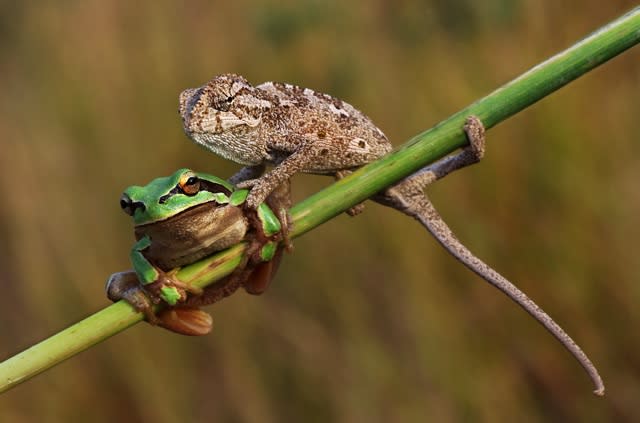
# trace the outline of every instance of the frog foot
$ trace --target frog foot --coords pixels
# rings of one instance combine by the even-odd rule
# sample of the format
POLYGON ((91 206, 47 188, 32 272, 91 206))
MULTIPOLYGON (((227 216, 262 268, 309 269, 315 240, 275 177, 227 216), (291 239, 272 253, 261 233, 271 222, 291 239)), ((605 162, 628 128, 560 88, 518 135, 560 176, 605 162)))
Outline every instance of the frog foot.
POLYGON ((245 238, 248 244, 245 253, 248 258, 249 265, 253 265, 271 260, 278 249, 278 245, 285 237, 277 217, 270 211, 270 217, 265 217, 265 211, 262 207, 257 210, 251 208, 245 204, 244 210, 244 214, 253 230, 245 238))
POLYGON ((195 295, 202 295, 202 289, 180 281, 175 276, 177 269, 168 272, 160 271, 156 280, 150 284, 144 286, 144 288, 149 294, 153 302, 157 304, 162 300, 169 305, 173 306, 187 299, 187 293, 195 295))
POLYGON ((111 301, 116 302, 120 300, 124 300, 130 304, 136 311, 144 313, 147 321, 152 324, 157 324, 157 319, 153 309, 153 301, 139 283, 138 277, 134 271, 126 271, 112 274, 107 281, 105 288, 108 297, 111 301))
POLYGON ((196 307, 182 307, 181 306, 163 309, 157 315, 157 325, 176 333, 189 336, 200 336, 208 334, 212 328, 212 318, 210 314, 196 307))
MULTIPOLYGON (((195 307, 171 307, 163 309, 156 314, 154 310, 154 303, 158 303, 159 299, 155 298, 140 284, 137 276, 134 271, 117 272, 110 276, 105 287, 108 298, 114 302, 125 300, 138 312, 142 312, 145 316, 146 321, 153 325, 159 326, 176 333, 191 336, 198 336, 208 334, 212 328, 212 319, 209 314, 195 307)), ((181 287, 182 292, 202 293, 202 291, 176 280, 181 287)), ((169 272, 167 276, 173 276, 173 272, 169 272)))

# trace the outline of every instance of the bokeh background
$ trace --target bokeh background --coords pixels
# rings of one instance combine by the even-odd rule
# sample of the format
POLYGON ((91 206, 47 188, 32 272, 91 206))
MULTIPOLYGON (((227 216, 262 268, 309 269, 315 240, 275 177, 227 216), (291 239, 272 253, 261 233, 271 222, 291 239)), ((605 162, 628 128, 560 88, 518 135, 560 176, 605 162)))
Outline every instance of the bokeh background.
MULTIPOLYGON (((0 420, 14 422, 173 422, 184 421, 267 422, 299 421, 340 422, 503 421, 630 421, 640 419, 640 261, 637 254, 640 235, 640 137, 637 126, 640 97, 640 50, 631 50, 490 131, 484 163, 447 178, 428 192, 461 240, 532 296, 581 344, 600 369, 608 389, 605 399, 593 397, 587 376, 558 343, 518 307, 449 257, 414 221, 372 203, 357 219, 341 216, 295 241, 295 253, 285 258, 273 287, 261 298, 239 293, 214 307, 214 333, 199 339, 180 337, 141 323, 0 396, 0 420)), ((228 177, 238 168, 187 141, 177 113, 177 93, 224 72, 241 73, 253 82, 285 81, 336 95, 366 112, 398 145, 630 9, 632 1, 571 0, 401 1, 194 1, 187 4, 167 1, 0 2, 0 358, 6 358, 107 305, 102 283, 110 273, 129 268, 128 252, 133 240, 131 223, 118 207, 121 190, 186 166, 228 177)), ((293 180, 297 201, 332 182, 320 176, 299 176, 293 180)))

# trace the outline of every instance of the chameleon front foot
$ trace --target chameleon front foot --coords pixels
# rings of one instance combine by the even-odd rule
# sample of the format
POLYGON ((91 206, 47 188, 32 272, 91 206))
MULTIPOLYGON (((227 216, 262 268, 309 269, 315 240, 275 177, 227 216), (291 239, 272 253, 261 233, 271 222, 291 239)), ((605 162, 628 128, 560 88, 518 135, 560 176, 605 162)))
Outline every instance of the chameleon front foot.
MULTIPOLYGON (((345 211, 350 217, 354 217, 362 213, 365 209, 364 201, 351 207, 345 211)), ((336 172, 334 176, 336 180, 340 180, 352 173, 352 170, 341 170, 336 172)))
POLYGON ((245 180, 236 184, 236 188, 241 189, 250 189, 249 193, 245 202, 245 206, 251 209, 257 209, 266 199, 273 189, 266 182, 263 178, 258 178, 252 179, 245 180))
POLYGON ((466 149, 472 157, 474 163, 479 161, 484 157, 485 149, 485 130, 484 126, 479 118, 473 115, 469 115, 466 119, 463 129, 468 139, 469 145, 466 149))

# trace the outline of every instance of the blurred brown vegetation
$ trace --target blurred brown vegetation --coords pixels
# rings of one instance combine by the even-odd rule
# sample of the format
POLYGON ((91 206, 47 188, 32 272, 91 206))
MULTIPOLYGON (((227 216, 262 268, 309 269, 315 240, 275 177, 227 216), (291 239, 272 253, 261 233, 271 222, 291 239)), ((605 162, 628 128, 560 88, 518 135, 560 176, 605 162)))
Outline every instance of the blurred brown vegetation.
MULTIPOLYGON (((452 176, 430 189, 431 197, 462 240, 480 256, 518 284, 566 328, 598 364, 608 389, 605 399, 594 398, 585 373, 550 335, 505 297, 456 263, 413 221, 373 204, 358 218, 339 217, 296 241, 295 253, 286 258, 270 292, 259 298, 239 294, 214 307, 214 333, 199 339, 180 337, 140 324, 0 396, 0 420, 15 422, 119 421, 340 422, 497 421, 637 421, 640 395, 640 325, 639 194, 640 137, 636 122, 640 99, 640 51, 633 49, 489 132, 488 156, 481 165, 452 176)), ((117 205, 122 189, 185 166, 226 176, 239 168, 191 144, 182 132, 177 112, 177 93, 224 72, 239 72, 255 83, 270 80, 290 82, 339 96, 368 113, 396 146, 631 8, 632 1, 571 0, 406 1, 329 1, 141 2, 88 0, 83 2, 0 2, 0 211, 0 357, 5 358, 107 305, 102 283, 111 272, 129 268, 128 251, 133 241, 131 223, 117 205)), ((328 178, 301 175, 293 180, 298 200, 331 182, 328 178)))

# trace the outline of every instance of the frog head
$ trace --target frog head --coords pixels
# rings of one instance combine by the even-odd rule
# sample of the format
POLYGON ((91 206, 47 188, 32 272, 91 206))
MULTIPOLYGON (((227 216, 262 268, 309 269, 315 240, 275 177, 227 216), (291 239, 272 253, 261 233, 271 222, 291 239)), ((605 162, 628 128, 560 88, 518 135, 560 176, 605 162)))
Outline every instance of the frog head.
POLYGON ((121 208, 134 219, 136 239, 149 238, 149 245, 145 250, 145 256, 157 264, 160 268, 169 269, 189 263, 207 255, 235 244, 243 239, 248 227, 248 223, 240 206, 246 197, 247 190, 235 190, 229 183, 218 177, 181 168, 170 176, 157 178, 144 186, 131 186, 123 192, 120 202, 121 208))
POLYGON ((218 177, 206 174, 194 172, 188 169, 180 169, 169 176, 155 179, 145 186, 130 186, 124 192, 120 200, 120 205, 124 212, 133 217, 135 225, 142 225, 167 220, 189 209, 205 204, 215 204, 222 205, 230 203, 230 197, 233 192, 233 186, 218 177))

